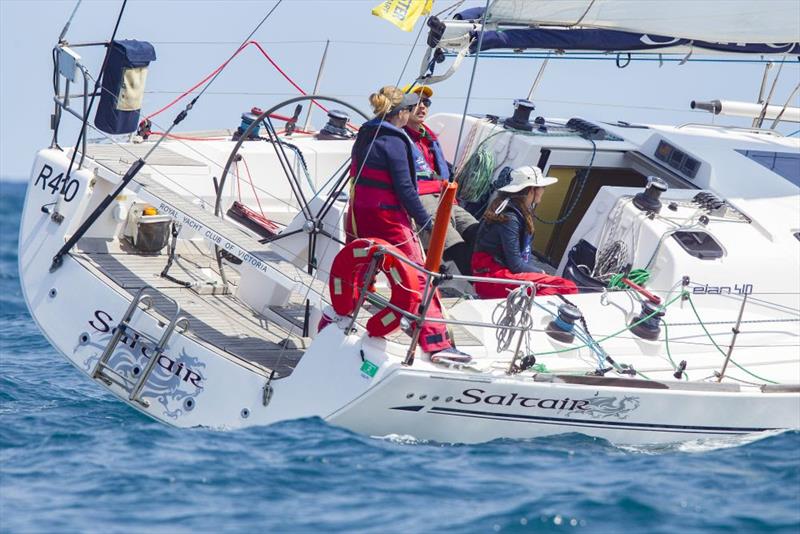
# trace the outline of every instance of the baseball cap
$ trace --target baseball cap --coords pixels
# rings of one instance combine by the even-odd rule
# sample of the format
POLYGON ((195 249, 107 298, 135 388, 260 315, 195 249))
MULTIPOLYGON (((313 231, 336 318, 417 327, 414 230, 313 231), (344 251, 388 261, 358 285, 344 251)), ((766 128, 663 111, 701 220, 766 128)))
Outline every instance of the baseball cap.
POLYGON ((406 108, 416 106, 420 99, 419 95, 415 93, 409 93, 404 95, 400 103, 393 107, 387 115, 391 115, 396 113, 406 108))
POLYGON ((408 84, 402 88, 404 93, 412 94, 416 94, 423 98, 430 98, 434 93, 431 87, 427 85, 414 85, 412 89, 412 84, 408 84))

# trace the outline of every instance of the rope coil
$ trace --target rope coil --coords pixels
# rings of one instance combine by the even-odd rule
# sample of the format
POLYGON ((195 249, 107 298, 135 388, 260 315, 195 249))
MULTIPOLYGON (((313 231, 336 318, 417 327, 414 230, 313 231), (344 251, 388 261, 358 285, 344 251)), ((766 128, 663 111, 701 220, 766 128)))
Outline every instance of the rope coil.
POLYGON ((533 324, 533 320, 530 311, 530 304, 534 297, 533 292, 529 295, 529 288, 525 286, 519 286, 508 294, 505 300, 498 303, 492 314, 492 322, 498 326, 495 336, 497 341, 497 352, 507 351, 510 346, 517 328, 522 329, 519 334, 523 336, 526 349, 525 353, 530 354, 530 330, 533 324))

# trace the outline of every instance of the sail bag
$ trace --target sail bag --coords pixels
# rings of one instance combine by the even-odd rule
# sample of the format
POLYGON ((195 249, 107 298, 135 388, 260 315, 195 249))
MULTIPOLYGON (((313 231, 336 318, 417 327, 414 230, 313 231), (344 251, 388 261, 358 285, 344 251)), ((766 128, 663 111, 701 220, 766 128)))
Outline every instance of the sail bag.
POLYGON ((109 57, 103 75, 100 101, 95 118, 95 126, 102 131, 111 134, 133 133, 137 129, 149 63, 156 59, 154 47, 149 42, 133 40, 121 40, 110 43, 109 57))

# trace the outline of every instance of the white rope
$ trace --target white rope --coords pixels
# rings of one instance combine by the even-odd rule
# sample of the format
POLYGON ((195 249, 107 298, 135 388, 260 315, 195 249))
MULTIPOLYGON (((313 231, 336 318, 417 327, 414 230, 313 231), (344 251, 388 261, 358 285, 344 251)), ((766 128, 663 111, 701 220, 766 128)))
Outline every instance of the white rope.
POLYGON ((515 328, 519 328, 519 334, 524 337, 525 353, 530 355, 530 334, 533 321, 530 311, 531 307, 531 302, 534 298, 533 292, 526 286, 520 286, 510 292, 504 301, 498 303, 492 313, 492 321, 497 327, 496 331, 497 349, 498 353, 508 350, 516 332, 515 328))

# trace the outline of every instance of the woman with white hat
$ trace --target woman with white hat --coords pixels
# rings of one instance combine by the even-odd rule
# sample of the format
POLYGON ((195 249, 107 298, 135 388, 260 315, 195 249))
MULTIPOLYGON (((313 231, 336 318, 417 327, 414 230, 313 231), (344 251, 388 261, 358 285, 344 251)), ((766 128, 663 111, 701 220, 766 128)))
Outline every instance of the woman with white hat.
MULTIPOLYGON (((498 194, 486 210, 478 232, 472 263, 473 273, 478 276, 531 281, 537 284, 537 295, 567 294, 578 293, 577 286, 571 281, 558 277, 545 274, 534 262, 531 247, 534 230, 533 209, 541 200, 545 187, 557 182, 557 178, 544 176, 540 168, 533 166, 524 166, 511 171, 511 182, 498 190, 498 194)), ((503 298, 517 286, 483 282, 475 282, 474 287, 480 298, 503 298)))

